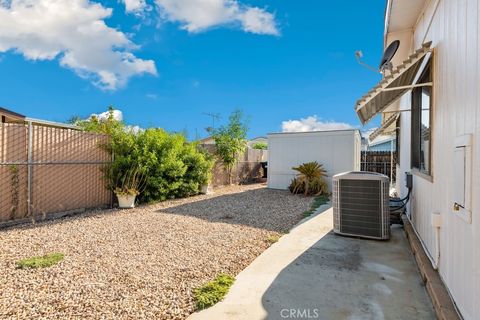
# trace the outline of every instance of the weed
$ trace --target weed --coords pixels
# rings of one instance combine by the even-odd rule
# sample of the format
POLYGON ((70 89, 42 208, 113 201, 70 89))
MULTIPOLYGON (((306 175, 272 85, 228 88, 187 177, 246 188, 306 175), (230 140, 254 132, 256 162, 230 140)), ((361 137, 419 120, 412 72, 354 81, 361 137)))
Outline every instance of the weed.
POLYGON ((235 280, 234 278, 226 274, 219 274, 214 280, 210 281, 203 286, 194 290, 194 298, 196 302, 196 306, 198 310, 202 310, 211 306, 222 300, 235 280))
POLYGON ((279 239, 281 238, 282 234, 270 234, 266 239, 267 242, 271 244, 278 242, 279 239))
POLYGON ((321 195, 315 197, 311 205, 310 209, 304 212, 303 215, 305 218, 311 216, 316 210, 316 209, 322 205, 326 204, 329 200, 329 197, 325 195, 321 195))
POLYGON ((21 269, 34 268, 40 268, 49 267, 54 265, 63 260, 64 256, 64 254, 60 253, 52 253, 43 256, 39 256, 23 259, 17 262, 16 261, 17 268, 21 269))

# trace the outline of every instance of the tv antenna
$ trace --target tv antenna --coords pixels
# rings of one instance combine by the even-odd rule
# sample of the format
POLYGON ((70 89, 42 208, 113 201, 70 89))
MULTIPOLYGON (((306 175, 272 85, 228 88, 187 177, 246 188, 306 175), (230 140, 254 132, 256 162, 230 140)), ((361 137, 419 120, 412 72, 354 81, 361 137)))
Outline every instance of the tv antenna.
POLYGON ((211 129, 209 128, 207 128, 207 131, 213 131, 215 128, 215 123, 216 119, 218 121, 221 117, 222 116, 218 113, 212 113, 204 112, 201 114, 208 116, 212 118, 212 125, 211 129), (211 130, 208 130, 209 129, 211 130))
POLYGON ((355 57, 358 63, 362 66, 376 73, 379 73, 379 71, 377 68, 373 67, 362 61, 363 56, 363 52, 360 50, 356 51, 355 52, 355 57))

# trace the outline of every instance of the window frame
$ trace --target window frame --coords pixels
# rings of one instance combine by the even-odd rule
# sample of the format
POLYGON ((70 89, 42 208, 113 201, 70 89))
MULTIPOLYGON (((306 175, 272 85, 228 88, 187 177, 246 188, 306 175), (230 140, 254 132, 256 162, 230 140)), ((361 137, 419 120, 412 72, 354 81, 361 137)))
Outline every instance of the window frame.
MULTIPOLYGON (((429 86, 430 90, 429 107, 429 133, 428 166, 428 172, 420 168, 422 160, 421 159, 421 118, 424 107, 422 104, 422 97, 421 97, 424 86, 418 86, 420 87, 413 88, 411 92, 411 125, 410 166, 413 173, 430 181, 433 181, 433 163, 432 159, 433 139, 433 115, 434 95, 433 86, 429 86)), ((433 80, 433 56, 431 56, 426 63, 424 68, 422 69, 417 82, 418 84, 432 82, 433 80)))

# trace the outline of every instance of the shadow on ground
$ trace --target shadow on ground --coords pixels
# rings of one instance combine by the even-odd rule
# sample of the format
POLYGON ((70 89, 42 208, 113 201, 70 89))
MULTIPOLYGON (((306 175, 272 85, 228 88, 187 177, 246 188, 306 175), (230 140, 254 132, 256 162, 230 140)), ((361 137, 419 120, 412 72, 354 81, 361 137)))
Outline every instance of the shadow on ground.
POLYGON ((116 208, 112 209, 100 209, 88 210, 84 212, 67 214, 59 218, 41 220, 34 223, 28 222, 0 228, 0 232, 15 229, 25 229, 40 228, 50 225, 82 220, 86 218, 93 218, 106 215, 123 214, 135 215, 146 210, 161 213, 194 217, 211 222, 218 222, 241 225, 282 233, 287 232, 303 218, 303 212, 309 208, 312 198, 294 195, 287 191, 270 189, 261 187, 240 192, 220 195, 214 195, 207 196, 203 195, 157 203, 149 205, 141 205, 133 209, 124 210, 116 208))
POLYGON ((157 210, 158 213, 181 215, 194 217, 206 220, 212 222, 218 222, 242 225, 283 233, 288 231, 303 218, 303 212, 309 208, 312 198, 294 195, 287 191, 263 188, 259 188, 238 193, 216 196, 202 200, 183 204, 175 205, 157 210))
POLYGON ((345 237, 336 235, 331 231, 300 255, 279 273, 262 297, 262 304, 268 315, 267 319, 293 318, 300 319, 434 319, 433 309, 415 265, 401 228, 392 227, 392 240, 386 242, 345 237))

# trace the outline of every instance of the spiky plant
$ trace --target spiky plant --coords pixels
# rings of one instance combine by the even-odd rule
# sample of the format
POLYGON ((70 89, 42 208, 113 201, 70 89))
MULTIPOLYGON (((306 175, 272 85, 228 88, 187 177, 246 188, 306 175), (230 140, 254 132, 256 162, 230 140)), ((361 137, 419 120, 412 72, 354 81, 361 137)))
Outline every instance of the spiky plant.
POLYGON ((292 169, 298 172, 296 178, 292 179, 292 184, 291 191, 295 194, 303 192, 305 196, 306 196, 312 193, 315 194, 326 193, 324 179, 327 175, 327 171, 322 167, 324 166, 315 161, 312 162, 304 163, 297 167, 293 167, 292 169))

